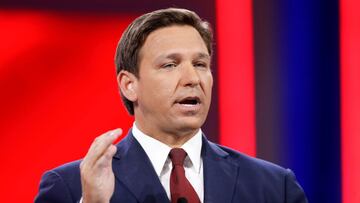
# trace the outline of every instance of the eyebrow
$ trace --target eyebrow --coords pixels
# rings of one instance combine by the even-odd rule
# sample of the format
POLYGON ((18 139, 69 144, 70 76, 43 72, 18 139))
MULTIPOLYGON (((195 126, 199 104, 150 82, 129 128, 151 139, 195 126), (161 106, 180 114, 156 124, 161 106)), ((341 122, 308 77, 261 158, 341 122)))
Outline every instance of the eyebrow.
MULTIPOLYGON (((181 58, 181 54, 177 53, 171 53, 169 54, 163 54, 157 57, 156 61, 163 59, 170 59, 179 60, 177 59, 181 58)), ((196 53, 196 58, 199 59, 209 59, 210 61, 211 56, 207 53, 199 52, 201 53, 196 53)))
POLYGON ((200 53, 196 54, 199 55, 196 57, 201 58, 210 59, 211 58, 209 54, 205 53, 200 53))

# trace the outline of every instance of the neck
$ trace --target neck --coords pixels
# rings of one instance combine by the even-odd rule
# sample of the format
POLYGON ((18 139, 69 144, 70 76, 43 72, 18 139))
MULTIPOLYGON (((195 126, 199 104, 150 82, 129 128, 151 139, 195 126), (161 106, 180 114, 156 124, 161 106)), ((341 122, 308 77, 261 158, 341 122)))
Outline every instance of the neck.
POLYGON ((195 136, 199 129, 192 129, 184 130, 180 131, 176 130, 158 129, 151 126, 144 125, 143 123, 135 121, 136 125, 137 128, 145 134, 167 145, 172 148, 180 147, 190 139, 194 136, 195 136))

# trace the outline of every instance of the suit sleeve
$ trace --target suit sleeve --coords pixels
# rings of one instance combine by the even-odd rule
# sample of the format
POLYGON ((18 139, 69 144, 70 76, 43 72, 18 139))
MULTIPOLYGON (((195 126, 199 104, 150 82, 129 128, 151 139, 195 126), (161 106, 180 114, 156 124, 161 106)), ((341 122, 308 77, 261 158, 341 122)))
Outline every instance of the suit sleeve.
POLYGON ((79 201, 80 200, 73 200, 69 190, 69 188, 60 175, 54 171, 47 171, 43 176, 40 182, 39 191, 36 197, 34 202, 37 203, 75 203, 79 201))
POLYGON ((306 196, 303 190, 297 181, 294 173, 289 169, 287 169, 287 172, 285 180, 285 188, 286 192, 285 193, 286 197, 285 198, 287 203, 308 203, 306 196))

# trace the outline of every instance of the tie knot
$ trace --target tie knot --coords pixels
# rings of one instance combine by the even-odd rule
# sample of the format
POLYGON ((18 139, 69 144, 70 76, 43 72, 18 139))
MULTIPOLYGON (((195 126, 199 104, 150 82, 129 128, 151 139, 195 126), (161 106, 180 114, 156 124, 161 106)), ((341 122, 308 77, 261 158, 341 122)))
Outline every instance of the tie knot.
POLYGON ((186 155, 187 155, 185 151, 181 148, 175 148, 171 149, 171 150, 169 155, 171 160, 174 166, 175 165, 179 165, 183 166, 186 155))

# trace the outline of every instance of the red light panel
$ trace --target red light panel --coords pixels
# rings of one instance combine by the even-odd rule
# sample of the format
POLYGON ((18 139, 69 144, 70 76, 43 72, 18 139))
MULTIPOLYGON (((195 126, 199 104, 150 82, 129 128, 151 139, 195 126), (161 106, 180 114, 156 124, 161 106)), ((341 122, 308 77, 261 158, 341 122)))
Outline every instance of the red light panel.
POLYGON ((341 114, 342 164, 342 193, 343 203, 356 203, 360 202, 360 148, 360 11, 360 2, 356 0, 340 0, 340 37, 341 71, 341 114))
POLYGON ((216 0, 217 28, 216 27, 217 36, 216 46, 218 53, 219 94, 220 135, 219 139, 221 144, 225 145, 246 153, 255 157, 256 150, 255 127, 255 104, 254 69, 253 42, 252 0, 216 0))

